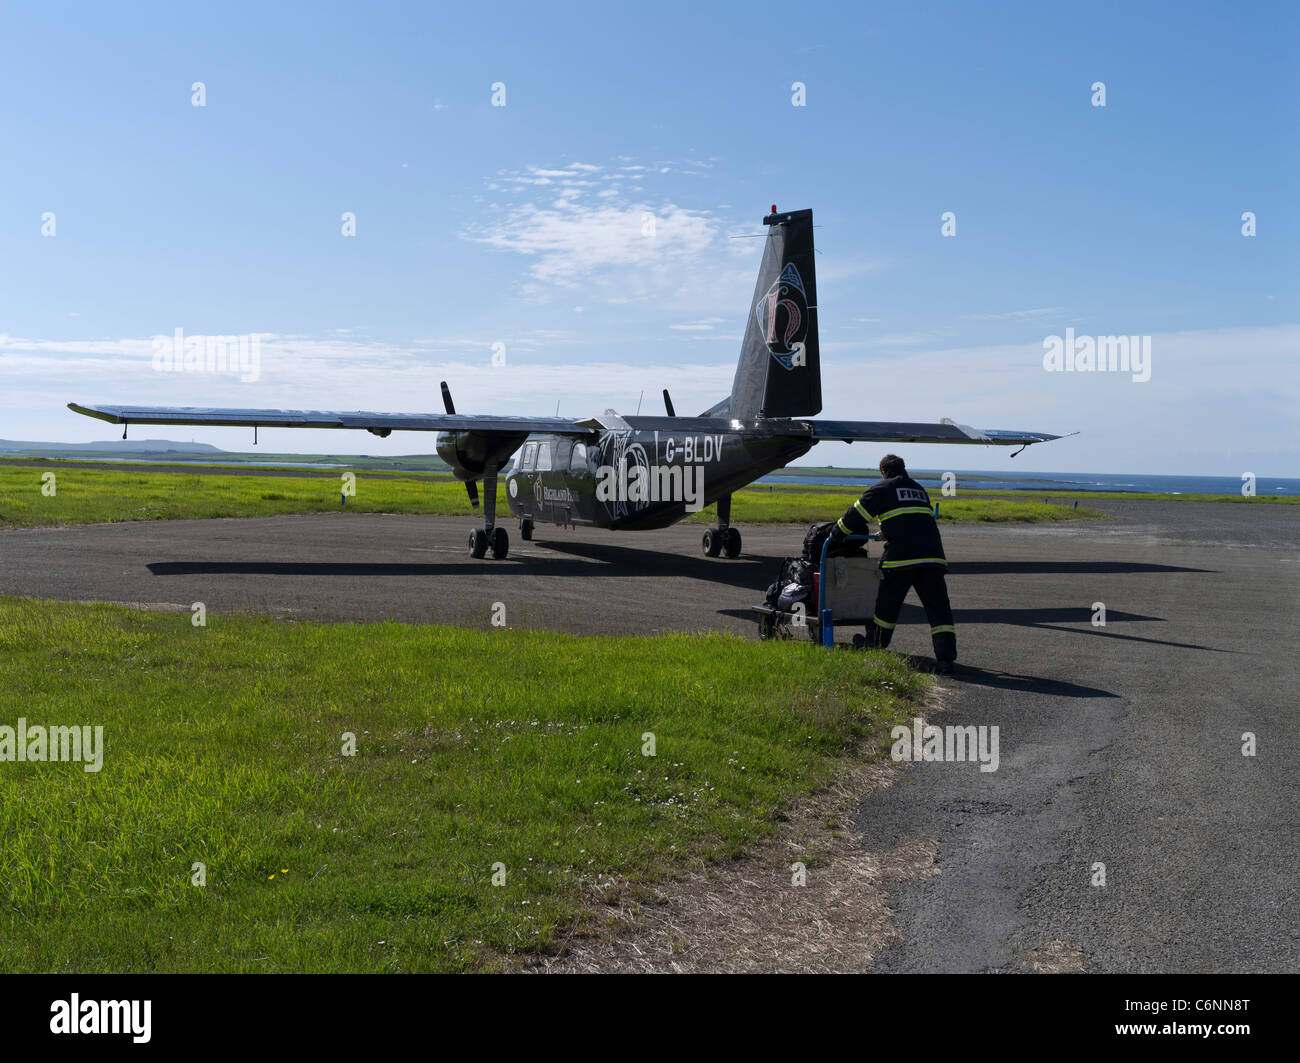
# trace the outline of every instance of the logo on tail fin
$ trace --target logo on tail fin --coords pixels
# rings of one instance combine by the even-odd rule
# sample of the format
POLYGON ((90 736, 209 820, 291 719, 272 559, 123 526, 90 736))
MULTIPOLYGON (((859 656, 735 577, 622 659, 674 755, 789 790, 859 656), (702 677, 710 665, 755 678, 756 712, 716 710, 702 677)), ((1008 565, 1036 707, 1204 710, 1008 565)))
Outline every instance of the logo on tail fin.
POLYGON ((778 278, 755 306, 755 315, 769 352, 784 369, 791 370, 796 367, 795 356, 801 352, 807 334, 809 317, 806 293, 801 276, 793 263, 787 263, 778 278))

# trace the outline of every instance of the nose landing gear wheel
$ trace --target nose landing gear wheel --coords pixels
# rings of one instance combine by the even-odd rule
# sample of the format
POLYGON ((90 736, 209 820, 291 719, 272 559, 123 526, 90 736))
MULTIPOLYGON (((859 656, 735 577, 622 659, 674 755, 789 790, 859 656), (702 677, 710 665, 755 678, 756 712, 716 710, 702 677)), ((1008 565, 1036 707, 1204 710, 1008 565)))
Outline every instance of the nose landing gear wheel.
POLYGON ((488 545, 488 537, 486 531, 480 528, 477 528, 470 532, 468 543, 470 556, 476 559, 480 559, 485 556, 488 545))
POLYGON ((521 538, 525 541, 531 541, 533 536, 534 522, 530 519, 525 518, 521 522, 521 538))
POLYGON ((722 549, 722 536, 714 529, 709 529, 703 534, 702 545, 703 553, 707 556, 713 558, 718 557, 722 549))
POLYGON ((729 527, 723 533, 723 550, 727 558, 735 558, 739 556, 741 552, 741 535, 737 529, 729 527))
POLYGON ((505 528, 499 526, 493 529, 491 537, 491 547, 493 558, 499 560, 504 559, 508 556, 509 545, 508 534, 505 528))

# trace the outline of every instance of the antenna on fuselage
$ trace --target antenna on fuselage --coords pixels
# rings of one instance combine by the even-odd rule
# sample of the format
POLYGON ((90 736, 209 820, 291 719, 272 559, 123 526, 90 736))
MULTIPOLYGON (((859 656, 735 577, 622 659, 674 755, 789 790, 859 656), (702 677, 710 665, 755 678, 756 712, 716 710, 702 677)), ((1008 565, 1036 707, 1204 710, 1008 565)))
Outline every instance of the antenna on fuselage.
POLYGON ((663 397, 667 415, 670 417, 675 417, 675 410, 667 388, 663 389, 663 397))
POLYGON ((636 412, 638 416, 639 415, 643 398, 644 398, 644 389, 642 389, 638 400, 638 404, 636 412))

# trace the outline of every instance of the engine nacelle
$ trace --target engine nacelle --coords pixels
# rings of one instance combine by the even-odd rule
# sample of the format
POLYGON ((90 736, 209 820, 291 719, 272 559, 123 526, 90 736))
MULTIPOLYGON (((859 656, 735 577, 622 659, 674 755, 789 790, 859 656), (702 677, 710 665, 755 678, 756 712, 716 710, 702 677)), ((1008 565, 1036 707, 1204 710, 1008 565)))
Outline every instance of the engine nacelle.
POLYGON ((495 432, 456 431, 437 434, 436 450, 439 456, 450 467, 454 475, 462 481, 479 480, 489 464, 500 470, 524 441, 526 434, 495 432))

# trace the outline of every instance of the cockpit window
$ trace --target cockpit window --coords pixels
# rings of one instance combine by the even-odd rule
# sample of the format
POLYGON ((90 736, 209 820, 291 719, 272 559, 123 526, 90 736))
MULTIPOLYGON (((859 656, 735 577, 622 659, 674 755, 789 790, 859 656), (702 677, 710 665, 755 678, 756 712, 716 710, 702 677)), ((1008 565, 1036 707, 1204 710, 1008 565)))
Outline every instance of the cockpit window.
POLYGON ((521 466, 522 470, 527 472, 533 470, 536 462, 537 446, 535 442, 525 444, 521 466))
POLYGON ((586 470, 587 466, 587 450, 584 443, 576 442, 573 447, 570 463, 570 468, 574 470, 586 470))
POLYGON ((549 471, 552 467, 551 443, 547 442, 541 442, 538 444, 537 457, 537 471, 549 471))

